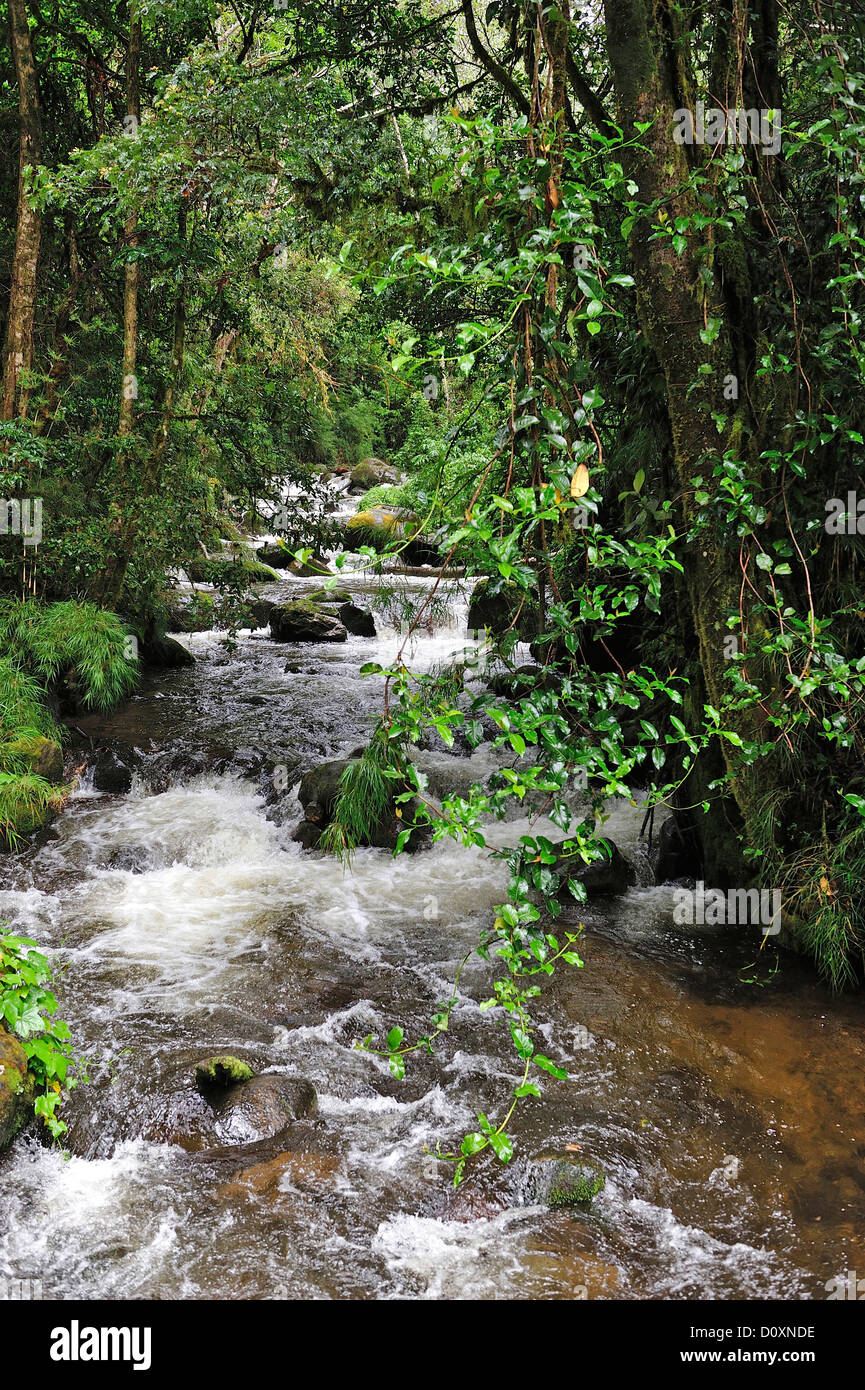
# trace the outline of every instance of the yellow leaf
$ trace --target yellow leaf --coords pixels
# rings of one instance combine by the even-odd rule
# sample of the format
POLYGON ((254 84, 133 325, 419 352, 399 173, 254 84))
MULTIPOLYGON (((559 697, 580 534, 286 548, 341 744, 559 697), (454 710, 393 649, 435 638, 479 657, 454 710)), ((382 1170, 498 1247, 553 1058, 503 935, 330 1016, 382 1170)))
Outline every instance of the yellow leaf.
POLYGON ((588 490, 590 481, 588 468, 585 464, 581 463, 577 467, 571 480, 570 489, 570 496, 575 499, 584 496, 588 490))

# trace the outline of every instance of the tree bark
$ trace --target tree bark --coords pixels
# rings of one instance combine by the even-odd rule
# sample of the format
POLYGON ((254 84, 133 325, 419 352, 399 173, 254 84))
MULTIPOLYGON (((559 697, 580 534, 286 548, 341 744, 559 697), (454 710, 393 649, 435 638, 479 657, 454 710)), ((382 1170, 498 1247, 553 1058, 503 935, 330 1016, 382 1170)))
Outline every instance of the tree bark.
POLYGON ((31 390, 21 384, 21 375, 32 369, 34 353, 34 327, 37 291, 37 275, 41 236, 41 213, 29 197, 26 186, 25 171, 39 166, 42 149, 42 124, 37 75, 30 38, 26 0, 9 0, 10 38, 18 85, 19 105, 19 161, 16 235, 13 259, 3 364, 2 401, 0 405, 0 420, 9 421, 16 417, 26 418, 31 390))
MULTIPOLYGON (((118 432, 121 437, 132 433, 134 422, 134 406, 137 393, 136 374, 138 312, 139 262, 137 256, 130 254, 125 266, 123 364, 118 432)), ((140 118, 140 86, 139 81, 141 34, 141 26, 136 0, 130 0, 130 26, 126 70, 126 85, 127 136, 137 139, 140 118)), ((137 211, 134 207, 128 214, 125 229, 125 240, 128 254, 134 253, 138 245, 137 228, 138 218, 137 211)))

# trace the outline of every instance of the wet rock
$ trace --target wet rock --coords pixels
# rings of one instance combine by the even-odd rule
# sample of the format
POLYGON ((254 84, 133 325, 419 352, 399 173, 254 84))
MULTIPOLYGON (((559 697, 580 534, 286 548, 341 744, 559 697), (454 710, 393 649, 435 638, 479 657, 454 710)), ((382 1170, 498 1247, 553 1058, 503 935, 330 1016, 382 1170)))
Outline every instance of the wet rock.
POLYGON ((149 872, 154 866, 154 859, 151 850, 145 845, 137 846, 121 846, 114 849, 105 859, 104 865, 106 869, 139 874, 149 872))
POLYGON ((250 1080, 255 1076, 249 1064, 234 1056, 226 1054, 212 1057, 208 1060, 199 1062, 195 1068, 195 1078, 197 1087, 202 1094, 207 1095, 215 1090, 225 1089, 238 1083, 250 1080))
POLYGON ((351 602, 344 602, 338 609, 339 617, 342 623, 349 633, 363 637, 376 637, 376 629, 373 616, 369 608, 362 608, 351 602))
POLYGON ((18 737, 5 745, 4 752, 13 755, 23 763, 29 773, 34 774, 54 784, 62 783, 63 779, 64 763, 62 751, 58 743, 40 735, 30 737, 18 737))
POLYGON ((127 794, 131 788, 137 760, 132 750, 112 746, 98 749, 91 763, 93 774, 93 785, 96 790, 114 795, 127 794))
POLYGON ((606 1176, 599 1166, 582 1158, 577 1154, 542 1155, 531 1164, 530 1183, 533 1201, 542 1202, 553 1208, 574 1207, 586 1209, 605 1186, 606 1176))
POLYGON ((34 1084, 28 1069, 28 1063, 25 1051, 18 1039, 0 1026, 0 1150, 9 1143, 32 1113, 34 1084))
POLYGON ((222 1136, 230 1142, 247 1143, 274 1136, 294 1121, 317 1113, 318 1103, 315 1089, 311 1082, 279 1073, 268 1073, 238 1083, 219 1094, 214 1103, 222 1136))
POLYGON ((249 612, 258 627, 264 627, 268 626, 271 613, 275 605, 274 601, 264 598, 257 598, 249 603, 249 612))
POLYGON ((339 619, 307 600, 299 600, 294 602, 274 607, 269 616, 269 623, 273 639, 282 642, 343 642, 347 640, 346 628, 339 619))
POLYGON ((695 828, 687 823, 687 818, 674 814, 663 823, 660 829, 654 867, 656 884, 680 880, 698 880, 702 875, 702 859, 698 837, 695 828))
POLYGON ((350 486, 352 491, 366 492, 372 488, 382 485, 397 485, 401 480, 401 476, 398 470, 379 458, 373 457, 368 457, 357 464, 352 470, 350 476, 350 486))
POLYGON ((316 848, 323 832, 320 826, 311 821, 305 820, 298 824, 291 836, 292 841, 301 844, 303 849, 310 850, 316 848))
POLYGON ((195 665, 195 659, 191 652, 177 640, 166 636, 152 635, 139 642, 139 655, 143 665, 161 669, 178 669, 195 665))
POLYGON ((278 1200, 284 1192, 289 1199, 286 1189, 295 1189, 305 1192, 322 1192, 329 1188, 340 1169, 340 1159, 330 1154, 284 1152, 269 1160, 244 1169, 232 1180, 221 1185, 216 1194, 218 1201, 233 1201, 254 1198, 267 1201, 278 1200))
POLYGON ((282 569, 288 569, 293 560, 292 552, 284 544, 265 544, 257 548, 255 552, 255 557, 258 562, 271 568, 282 569))
POLYGON ((356 749, 350 758, 331 761, 320 765, 305 773, 301 780, 298 795, 304 811, 305 820, 316 824, 321 830, 328 824, 332 816, 335 802, 340 789, 341 776, 351 760, 360 756, 362 749, 356 749))
POLYGON ((306 596, 308 600, 315 603, 336 604, 353 603, 353 597, 350 591, 343 589, 335 588, 330 590, 326 589, 319 589, 306 596))
POLYGON ((556 868, 562 881, 558 896, 561 900, 573 902, 573 896, 567 886, 567 879, 577 880, 583 883, 588 897, 617 896, 625 893, 628 887, 636 883, 636 874, 633 866, 625 857, 612 840, 604 839, 599 843, 606 848, 605 856, 586 865, 577 853, 570 854, 565 851, 566 840, 553 845, 557 860, 556 868))
MULTIPOLYGON (((352 761, 361 756, 363 749, 356 749, 350 758, 328 762, 306 773, 300 783, 299 798, 304 811, 304 818, 295 833, 300 832, 301 826, 310 823, 322 831, 330 823, 341 787, 342 774, 352 761)), ((387 809, 370 835, 363 837, 361 843, 366 846, 394 849, 400 832, 414 825, 418 810, 417 803, 412 799, 398 807, 392 798, 387 809)), ((406 851, 411 852, 427 847, 431 840, 432 831, 429 825, 422 823, 414 830, 405 846, 406 851)), ((394 782, 391 798, 408 789, 394 782)), ((303 831, 305 838, 310 835, 310 831, 303 831)))

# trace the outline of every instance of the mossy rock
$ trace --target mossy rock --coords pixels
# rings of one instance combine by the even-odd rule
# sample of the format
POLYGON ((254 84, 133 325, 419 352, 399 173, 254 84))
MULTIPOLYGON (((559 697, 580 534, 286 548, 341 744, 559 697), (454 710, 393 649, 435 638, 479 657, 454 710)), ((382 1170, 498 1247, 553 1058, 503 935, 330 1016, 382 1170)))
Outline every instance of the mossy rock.
POLYGON ((28 1069, 28 1060, 21 1042, 0 1026, 0 1149, 7 1145, 18 1132, 32 1113, 34 1094, 34 1080, 28 1069))
POLYGON ((345 603, 353 602, 353 596, 349 591, 344 589, 335 588, 330 590, 322 589, 318 590, 307 596, 309 601, 315 603, 337 605, 345 603))
POLYGON ((12 756, 24 762, 29 773, 34 774, 53 784, 63 783, 63 753, 58 743, 44 736, 36 735, 31 737, 20 737, 4 744, 4 753, 12 756))
POLYGON ((195 1079, 199 1090, 204 1092, 216 1089, 225 1089, 238 1083, 252 1079, 255 1074, 252 1068, 246 1063, 232 1055, 221 1055, 199 1062, 195 1068, 195 1079))
POLYGON ((587 1209, 606 1185, 606 1176, 600 1167, 575 1155, 543 1155, 534 1163, 534 1186, 536 1199, 554 1209, 569 1208, 587 1209))
POLYGON ((362 488, 366 491, 381 484, 398 485, 401 481, 399 471, 384 461, 374 457, 368 457, 357 464, 352 470, 350 475, 352 488, 362 488))

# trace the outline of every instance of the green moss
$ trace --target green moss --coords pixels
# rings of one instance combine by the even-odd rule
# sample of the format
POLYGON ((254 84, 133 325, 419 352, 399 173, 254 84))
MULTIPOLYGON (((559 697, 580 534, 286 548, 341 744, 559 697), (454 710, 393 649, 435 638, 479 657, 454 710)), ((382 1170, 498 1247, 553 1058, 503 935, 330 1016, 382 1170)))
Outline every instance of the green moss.
POLYGON ((252 1079, 255 1074, 248 1064, 231 1055, 222 1055, 197 1063, 195 1070, 196 1082, 200 1090, 219 1088, 227 1088, 237 1083, 252 1079))

